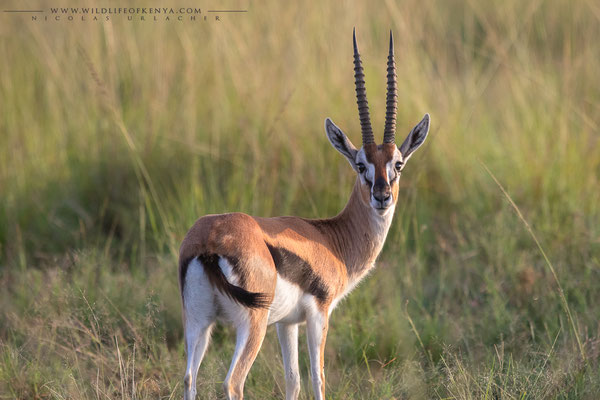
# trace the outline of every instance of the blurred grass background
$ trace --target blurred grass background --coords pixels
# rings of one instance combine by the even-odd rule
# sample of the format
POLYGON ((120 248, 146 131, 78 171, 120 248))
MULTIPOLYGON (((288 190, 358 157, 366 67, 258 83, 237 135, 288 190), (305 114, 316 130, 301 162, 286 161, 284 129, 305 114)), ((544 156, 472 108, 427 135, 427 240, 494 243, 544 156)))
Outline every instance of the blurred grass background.
MULTIPOLYGON (((135 399, 179 398, 185 364, 176 271, 177 246, 195 219, 203 214, 236 211, 265 216, 288 214, 321 218, 334 215, 345 205, 354 180, 352 170, 326 140, 322 121, 328 115, 359 145, 360 133, 354 96, 351 33, 357 27, 374 127, 382 133, 385 104, 385 70, 388 30, 394 30, 400 91, 397 134, 399 142, 427 111, 433 116, 429 140, 411 160, 403 177, 395 219, 377 269, 333 314, 326 355, 327 398, 386 399, 596 399, 600 394, 600 145, 600 6, 592 0, 475 1, 387 0, 376 5, 365 2, 220 2, 219 9, 248 9, 244 14, 221 14, 221 21, 129 21, 122 15, 109 22, 30 21, 30 15, 3 14, 0 33, 0 398, 56 398, 135 399), (561 305, 558 286, 534 241, 482 164, 493 172, 531 225, 553 265, 572 314, 572 323, 561 305)), ((272 327, 247 381, 246 396, 251 399, 282 398, 285 386, 276 336, 272 327)), ((198 376, 201 398, 218 399, 233 349, 232 331, 219 328, 198 376)), ((302 399, 312 398, 305 342, 301 337, 302 399)), ((7 1, 2 9, 23 9, 22 3, 7 1)), ((57 6, 100 6, 92 2, 71 2, 57 6)), ((199 4, 204 13, 218 5, 199 4)), ((124 7, 111 0, 101 6, 124 7)), ((155 5, 140 0, 135 7, 155 5)))

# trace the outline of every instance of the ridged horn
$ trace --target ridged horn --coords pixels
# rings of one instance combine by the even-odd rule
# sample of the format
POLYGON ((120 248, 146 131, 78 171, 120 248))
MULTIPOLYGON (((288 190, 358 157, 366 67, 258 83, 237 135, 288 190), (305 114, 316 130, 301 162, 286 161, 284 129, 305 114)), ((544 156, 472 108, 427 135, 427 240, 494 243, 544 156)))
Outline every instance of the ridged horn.
POLYGON ((390 35, 389 52, 387 64, 387 85, 386 108, 385 128, 384 131, 383 143, 395 143, 396 120, 397 110, 397 86, 396 67, 394 58, 393 37, 390 29, 390 35))
POLYGON ((361 127, 363 141, 363 145, 375 143, 370 119, 369 110, 366 94, 365 77, 359 53, 354 28, 353 33, 354 59, 355 82, 357 102, 361 127))

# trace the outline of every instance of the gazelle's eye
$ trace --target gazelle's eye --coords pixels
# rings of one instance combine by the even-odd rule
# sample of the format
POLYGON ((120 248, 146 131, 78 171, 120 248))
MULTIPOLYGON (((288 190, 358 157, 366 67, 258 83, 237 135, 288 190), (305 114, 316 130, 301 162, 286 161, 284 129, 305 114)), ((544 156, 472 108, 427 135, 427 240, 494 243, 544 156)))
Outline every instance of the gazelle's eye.
POLYGON ((360 163, 358 163, 357 166, 359 173, 361 173, 361 174, 365 171, 365 167, 364 164, 360 163))
POLYGON ((402 165, 404 165, 400 162, 396 162, 395 167, 398 172, 400 172, 402 168, 402 165))

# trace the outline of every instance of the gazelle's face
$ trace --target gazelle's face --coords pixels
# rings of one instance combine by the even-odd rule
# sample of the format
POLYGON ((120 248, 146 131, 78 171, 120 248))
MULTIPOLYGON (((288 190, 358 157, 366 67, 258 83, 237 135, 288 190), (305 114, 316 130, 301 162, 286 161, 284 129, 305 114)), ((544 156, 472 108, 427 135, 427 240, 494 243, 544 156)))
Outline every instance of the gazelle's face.
POLYGON ((386 143, 379 145, 373 143, 367 144, 357 150, 347 137, 328 117, 325 122, 325 127, 328 138, 334 147, 346 158, 358 175, 360 181, 361 199, 366 206, 370 207, 378 214, 382 216, 393 210, 398 198, 398 185, 401 173, 407 161, 415 150, 425 141, 429 128, 429 116, 427 113, 422 121, 416 125, 399 148, 393 143, 386 143))
POLYGON ((401 172, 404 164, 402 155, 395 144, 385 144, 379 145, 371 144, 365 146, 358 151, 355 158, 356 171, 361 182, 361 199, 380 215, 384 215, 395 206, 398 196, 398 184, 401 172))
POLYGON ((359 176, 361 198, 364 204, 380 215, 385 215, 394 209, 398 195, 398 182, 404 165, 414 151, 425 141, 429 128, 429 114, 425 114, 424 118, 412 130, 399 148, 395 145, 397 102, 397 81, 394 57, 392 32, 390 32, 389 52, 387 66, 386 114, 383 144, 376 145, 371 124, 368 104, 366 94, 365 77, 354 31, 353 36, 354 60, 354 72, 357 103, 361 127, 363 147, 358 150, 347 137, 328 117, 325 121, 325 128, 327 136, 331 143, 348 161, 359 176))

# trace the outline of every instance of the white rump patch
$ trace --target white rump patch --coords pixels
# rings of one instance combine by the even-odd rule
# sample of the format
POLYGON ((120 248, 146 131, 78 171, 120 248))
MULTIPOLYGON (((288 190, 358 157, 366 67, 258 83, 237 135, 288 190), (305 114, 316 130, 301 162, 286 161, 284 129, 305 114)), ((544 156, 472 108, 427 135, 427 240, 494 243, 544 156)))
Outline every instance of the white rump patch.
POLYGON ((189 264, 186 272, 183 296, 184 298, 184 309, 187 323, 193 325, 204 326, 214 319, 215 313, 213 299, 213 289, 205 273, 204 268, 200 261, 195 257, 189 264))

